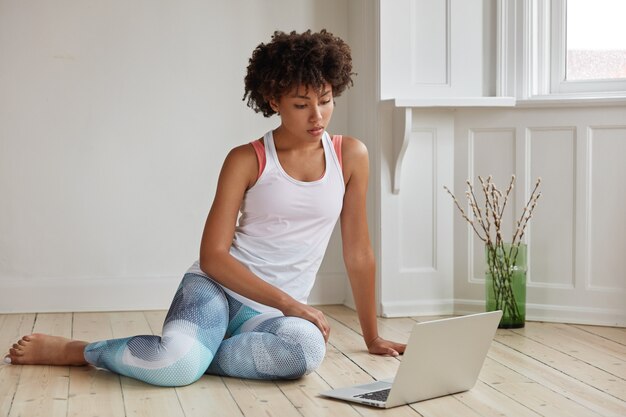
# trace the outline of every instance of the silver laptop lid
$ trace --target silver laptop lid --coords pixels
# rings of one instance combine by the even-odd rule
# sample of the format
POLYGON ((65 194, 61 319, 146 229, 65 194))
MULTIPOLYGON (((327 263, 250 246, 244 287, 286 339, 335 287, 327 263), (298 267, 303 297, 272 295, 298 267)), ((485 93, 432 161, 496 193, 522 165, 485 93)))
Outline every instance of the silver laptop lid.
POLYGON ((405 353, 386 404, 387 408, 468 390, 474 386, 502 315, 502 311, 496 311, 425 322, 416 324, 410 336, 405 353))

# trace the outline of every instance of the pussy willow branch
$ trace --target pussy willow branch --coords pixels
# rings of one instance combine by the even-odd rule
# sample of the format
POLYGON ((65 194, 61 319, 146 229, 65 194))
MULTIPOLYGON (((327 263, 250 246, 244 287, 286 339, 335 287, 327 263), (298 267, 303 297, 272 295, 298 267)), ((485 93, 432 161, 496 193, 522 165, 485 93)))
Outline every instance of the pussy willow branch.
POLYGON ((511 180, 507 189, 505 193, 503 204, 500 212, 499 215, 501 217, 503 216, 505 207, 508 201, 509 196, 514 186, 515 179, 515 175, 511 175, 511 180))
POLYGON ((541 195, 541 192, 537 192, 541 182, 541 178, 538 178, 527 202, 523 209, 522 213, 517 223, 516 230, 512 240, 512 243, 520 242, 525 232, 526 227, 530 219, 535 208, 537 202, 541 195))
MULTIPOLYGON (((491 226, 489 208, 489 203, 487 197, 485 200, 485 219, 487 235, 491 237, 491 226)), ((478 178, 481 183, 483 191, 484 194, 487 195, 489 191, 488 190, 488 185, 483 179, 480 175, 478 178)), ((491 176, 489 176, 488 181, 491 181, 491 176)))
POLYGON ((489 231, 484 222, 483 215, 480 210, 477 199, 475 195, 474 190, 472 185, 469 180, 465 182, 467 183, 469 189, 466 193, 467 200, 473 212, 474 218, 482 228, 485 233, 486 239, 485 241, 488 242, 490 241, 490 236, 489 231))
POLYGON ((460 205, 456 198, 452 193, 447 187, 448 186, 444 186, 444 188, 452 198, 456 206, 459 210, 460 211, 462 216, 472 227, 479 238, 487 243, 487 239, 482 236, 476 228, 474 222, 470 219, 468 217, 463 209, 460 205))
MULTIPOLYGON (((502 229, 501 229, 504 212, 515 183, 515 176, 512 175, 508 186, 504 194, 498 189, 493 181, 491 174, 486 180, 482 177, 478 176, 485 198, 485 207, 483 212, 480 208, 473 185, 469 179, 465 182, 469 189, 466 192, 466 197, 474 219, 471 219, 468 215, 452 192, 445 185, 444 188, 452 198, 456 206, 465 220, 471 225, 478 237, 489 245, 503 245, 502 229), (491 229, 493 225, 495 232, 495 243, 491 239, 491 229)), ((512 246, 518 246, 521 242, 538 200, 542 193, 538 191, 542 178, 538 178, 527 202, 523 208, 522 213, 516 224, 516 229, 511 242, 512 246)))
POLYGON ((496 234, 496 244, 503 241, 501 233, 501 217, 500 213, 499 200, 498 196, 502 194, 500 192, 492 181, 492 176, 490 175, 487 180, 487 189, 488 191, 485 196, 487 204, 489 206, 496 234))

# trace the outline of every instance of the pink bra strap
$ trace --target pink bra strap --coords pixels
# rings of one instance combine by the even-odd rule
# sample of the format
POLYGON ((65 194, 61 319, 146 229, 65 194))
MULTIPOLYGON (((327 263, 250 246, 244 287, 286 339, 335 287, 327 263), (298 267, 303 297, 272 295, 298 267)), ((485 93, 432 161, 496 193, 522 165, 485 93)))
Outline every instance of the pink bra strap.
POLYGON ((266 163, 265 147, 261 139, 259 139, 252 142, 251 143, 255 151, 257 157, 259 168, 257 180, 259 178, 264 170, 266 163))
POLYGON ((333 147, 334 147, 336 155, 337 155, 340 167, 343 168, 342 159, 342 135, 334 135, 332 138, 333 147))

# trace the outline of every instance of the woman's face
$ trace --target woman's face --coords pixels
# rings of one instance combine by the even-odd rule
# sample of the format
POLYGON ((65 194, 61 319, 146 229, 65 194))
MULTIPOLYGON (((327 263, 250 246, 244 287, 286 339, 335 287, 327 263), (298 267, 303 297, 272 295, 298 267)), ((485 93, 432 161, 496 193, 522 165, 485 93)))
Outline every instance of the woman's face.
POLYGON ((294 89, 277 100, 271 100, 270 103, 273 109, 279 113, 281 118, 281 129, 293 136, 305 140, 320 140, 330 120, 334 109, 334 103, 331 84, 325 84, 321 91, 303 86, 294 89))

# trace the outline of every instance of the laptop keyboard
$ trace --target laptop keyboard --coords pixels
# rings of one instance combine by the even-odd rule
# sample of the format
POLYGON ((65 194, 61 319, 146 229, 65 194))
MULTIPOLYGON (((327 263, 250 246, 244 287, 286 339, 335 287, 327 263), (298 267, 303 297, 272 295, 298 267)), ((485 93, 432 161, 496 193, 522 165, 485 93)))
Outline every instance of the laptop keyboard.
POLYGON ((389 395, 390 389, 382 389, 384 390, 375 391, 367 393, 354 396, 354 398, 359 398, 368 400, 372 400, 384 402, 386 401, 389 395))

